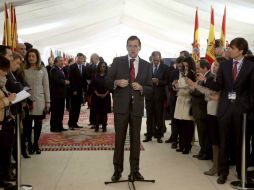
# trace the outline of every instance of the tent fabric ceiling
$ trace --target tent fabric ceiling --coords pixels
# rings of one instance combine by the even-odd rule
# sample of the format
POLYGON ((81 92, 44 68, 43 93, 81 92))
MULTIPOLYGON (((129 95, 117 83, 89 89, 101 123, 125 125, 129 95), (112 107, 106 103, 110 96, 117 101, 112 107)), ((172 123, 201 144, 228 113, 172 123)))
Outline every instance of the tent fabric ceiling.
MULTIPOLYGON (((127 0, 49 0, 14 0, 17 17, 19 38, 32 44, 41 51, 44 56, 48 56, 50 48, 59 50, 74 55, 78 52, 82 52, 88 56, 95 52, 104 57, 106 61, 111 62, 113 57, 126 54, 126 39, 131 35, 136 35, 140 37, 142 44, 141 56, 147 59, 152 51, 157 50, 162 52, 163 57, 174 57, 178 56, 179 52, 184 49, 191 51, 191 44, 193 40, 194 21, 195 9, 199 7, 199 28, 201 47, 201 55, 204 55, 206 47, 206 40, 208 36, 210 23, 210 7, 213 6, 215 10, 215 22, 216 38, 220 37, 222 17, 225 5, 227 6, 227 35, 225 39, 230 40, 238 36, 246 38, 249 42, 250 48, 254 50, 254 19, 254 11, 253 13, 254 4, 252 0, 230 0, 232 1, 214 0, 209 1, 201 0, 127 0)), ((3 26, 3 11, 0 17, 0 26, 3 26)), ((4 10, 1 3, 0 10, 4 10)), ((2 27, 0 27, 0 34, 2 34, 2 27)))

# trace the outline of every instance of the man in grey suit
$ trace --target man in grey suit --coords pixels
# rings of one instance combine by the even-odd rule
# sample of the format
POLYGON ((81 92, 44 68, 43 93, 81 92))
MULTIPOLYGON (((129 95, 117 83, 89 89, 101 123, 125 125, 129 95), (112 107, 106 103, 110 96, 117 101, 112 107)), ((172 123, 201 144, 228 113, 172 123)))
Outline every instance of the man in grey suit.
POLYGON ((129 124, 130 144, 130 166, 131 172, 128 179, 139 180, 144 180, 143 176, 139 172, 140 146, 140 132, 144 107, 144 96, 152 92, 152 88, 151 84, 152 78, 151 65, 143 59, 139 58, 138 54, 141 48, 141 44, 140 39, 136 36, 130 36, 127 41, 127 47, 128 55, 115 58, 110 69, 106 83, 109 89, 113 90, 113 106, 115 129, 115 146, 113 162, 115 171, 111 179, 113 181, 117 181, 121 178, 121 174, 123 170, 124 150, 124 145, 128 126, 129 124))

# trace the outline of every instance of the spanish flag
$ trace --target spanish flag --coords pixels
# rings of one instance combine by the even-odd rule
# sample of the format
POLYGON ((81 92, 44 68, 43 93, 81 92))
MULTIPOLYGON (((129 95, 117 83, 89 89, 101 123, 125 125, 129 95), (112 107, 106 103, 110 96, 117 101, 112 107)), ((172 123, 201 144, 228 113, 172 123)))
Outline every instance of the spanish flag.
POLYGON ((224 13, 222 23, 221 35, 220 40, 220 46, 223 48, 225 48, 226 44, 225 40, 226 38, 226 8, 225 6, 224 13))
POLYGON ((11 4, 11 10, 10 8, 11 14, 11 36, 12 46, 11 44, 12 50, 15 50, 17 46, 18 41, 17 26, 16 17, 15 6, 14 8, 13 4, 11 4))
POLYGON ((211 19, 209 35, 207 44, 206 55, 205 57, 207 61, 211 64, 215 61, 215 37, 214 20, 214 10, 215 9, 211 8, 211 19))
POLYGON ((195 63, 199 63, 200 59, 200 45, 199 32, 199 28, 198 13, 198 7, 196 10, 195 20, 194 33, 194 40, 192 45, 193 47, 192 52, 192 56, 195 62, 195 63))
POLYGON ((9 19, 8 14, 7 4, 5 2, 5 16, 4 27, 3 42, 2 44, 8 46, 12 47, 10 46, 12 46, 11 37, 11 31, 9 19))

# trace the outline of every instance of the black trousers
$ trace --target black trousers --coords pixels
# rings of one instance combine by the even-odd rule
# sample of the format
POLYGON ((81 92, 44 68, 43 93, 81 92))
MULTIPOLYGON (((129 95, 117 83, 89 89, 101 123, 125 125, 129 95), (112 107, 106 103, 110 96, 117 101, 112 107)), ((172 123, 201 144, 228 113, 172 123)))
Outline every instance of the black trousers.
POLYGON ((81 106, 82 100, 82 96, 71 96, 71 105, 69 113, 69 119, 68 123, 69 127, 73 127, 77 126, 77 123, 79 118, 81 106))
POLYGON ((97 115, 96 112, 93 110, 95 109, 92 109, 93 106, 90 107, 89 121, 91 125, 95 125, 96 123, 96 119, 97 121, 96 116, 97 115))
POLYGON ((199 154, 202 155, 211 155, 212 151, 212 149, 211 144, 209 140, 208 127, 207 122, 207 118, 199 118, 194 120, 197 125, 197 130, 198 134, 199 142, 201 148, 199 154))
POLYGON ((231 108, 229 108, 225 114, 221 117, 218 118, 219 122, 220 147, 219 158, 219 171, 221 175, 228 175, 229 171, 229 164, 228 162, 230 150, 231 147, 235 151, 236 165, 236 169, 239 176, 241 175, 241 162, 242 140, 242 123, 243 117, 242 113, 238 113, 238 111, 231 108), (229 139, 232 137, 233 141, 229 139))
POLYGON ((155 133, 155 124, 153 114, 152 107, 153 103, 152 100, 147 100, 146 98, 145 103, 146 113, 147 121, 146 119, 147 131, 147 138, 152 138, 152 137, 155 133))
POLYGON ((100 127, 99 126, 101 123, 104 129, 107 125, 107 119, 108 121, 107 113, 103 112, 105 111, 100 112, 102 111, 97 111, 96 114, 96 127, 100 127))
POLYGON ((3 126, 1 131, 0 129, 0 182, 2 182, 7 175, 8 177, 8 172, 10 168, 11 160, 11 156, 14 140, 14 126, 8 126, 6 127, 4 126, 3 126))
POLYGON ((172 118, 171 121, 171 137, 173 141, 173 142, 177 143, 178 142, 179 132, 179 120, 178 120, 174 118, 172 118))
POLYGON ((209 115, 207 117, 207 123, 209 138, 212 145, 219 145, 219 127, 218 120, 217 116, 209 115))
POLYGON ((69 110, 70 108, 71 103, 70 96, 70 89, 71 88, 67 87, 66 98, 65 96, 66 109, 69 110))
POLYGON ((26 121, 25 121, 27 129, 27 140, 29 147, 32 143, 32 124, 34 120, 34 139, 33 143, 35 147, 38 147, 38 144, 41 133, 42 127, 42 116, 39 116, 35 115, 37 116, 30 115, 25 118, 26 121))
POLYGON ((139 171, 140 149, 140 131, 141 127, 142 117, 138 116, 134 116, 131 112, 129 113, 123 114, 119 114, 115 113, 114 115, 115 129, 115 147, 113 161, 115 171, 121 172, 123 171, 124 151, 124 147, 128 125, 129 124, 130 146, 130 158, 129 156, 130 166, 131 172, 134 172, 139 171))
POLYGON ((160 138, 163 136, 164 130, 164 122, 163 113, 164 109, 163 104, 164 103, 163 100, 154 100, 150 101, 147 101, 148 106, 147 104, 146 108, 148 113, 147 116, 148 121, 147 124, 147 137, 150 138, 154 135, 156 138, 160 138))
POLYGON ((179 122, 179 143, 180 149, 190 151, 192 147, 192 145, 191 145, 194 133, 194 122, 191 120, 178 120, 179 122))
POLYGON ((51 97, 51 112, 50 125, 50 129, 53 130, 62 130, 63 128, 63 122, 64 110, 65 102, 65 98, 57 98, 51 97))
POLYGON ((246 154, 248 166, 254 166, 254 119, 247 119, 247 124, 246 128, 247 126, 246 137, 246 154))

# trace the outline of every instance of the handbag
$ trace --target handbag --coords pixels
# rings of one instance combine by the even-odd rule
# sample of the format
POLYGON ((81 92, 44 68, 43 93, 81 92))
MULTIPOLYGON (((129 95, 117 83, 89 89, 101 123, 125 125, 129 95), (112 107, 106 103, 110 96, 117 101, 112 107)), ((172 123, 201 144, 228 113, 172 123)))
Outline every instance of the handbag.
POLYGON ((0 125, 1 123, 3 127, 14 127, 16 124, 15 116, 10 113, 10 108, 7 108, 5 109, 4 118, 2 122, 0 122, 0 125))

